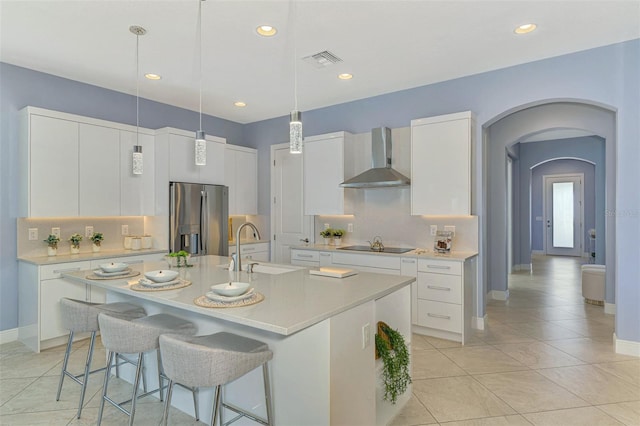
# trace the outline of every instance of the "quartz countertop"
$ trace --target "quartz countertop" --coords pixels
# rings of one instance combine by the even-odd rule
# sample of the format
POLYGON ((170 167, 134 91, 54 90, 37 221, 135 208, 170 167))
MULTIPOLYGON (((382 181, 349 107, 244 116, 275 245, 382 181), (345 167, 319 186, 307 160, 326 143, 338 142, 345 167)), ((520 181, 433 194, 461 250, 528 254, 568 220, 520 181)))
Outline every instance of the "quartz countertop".
POLYGON ((415 249, 408 252, 399 254, 394 253, 367 251, 339 250, 339 247, 347 247, 353 245, 358 245, 358 243, 344 243, 339 246, 320 244, 309 244, 294 246, 290 247, 293 249, 343 253, 358 254, 364 254, 378 256, 388 256, 423 259, 438 259, 445 260, 464 261, 478 255, 478 252, 468 251, 452 251, 448 254, 435 253, 432 249, 415 249))
POLYGON ((18 260, 21 261, 37 265, 45 265, 92 260, 98 260, 112 258, 134 256, 139 255, 168 253, 168 250, 164 249, 147 249, 133 250, 120 249, 116 250, 102 250, 99 252, 82 252, 78 254, 59 254, 55 256, 18 257, 18 260))
MULTIPOLYGON (((135 284, 139 278, 131 279, 93 280, 85 278, 92 271, 77 271, 62 274, 65 278, 119 293, 242 325, 283 335, 290 335, 354 307, 390 294, 412 283, 416 278, 363 272, 343 279, 311 275, 308 269, 290 265, 276 265, 282 268, 288 268, 292 271, 280 274, 252 273, 240 272, 237 278, 233 272, 220 267, 228 263, 228 258, 216 256, 204 256, 192 259, 194 266, 189 268, 178 268, 181 278, 191 281, 191 286, 175 290, 143 292, 131 290, 130 285, 135 284), (249 282, 254 289, 266 296, 262 302, 250 306, 234 308, 206 308, 195 305, 193 300, 209 291, 212 285, 228 282, 232 280, 249 282)), ((145 262, 131 267, 142 272, 166 268, 166 262, 145 262)))

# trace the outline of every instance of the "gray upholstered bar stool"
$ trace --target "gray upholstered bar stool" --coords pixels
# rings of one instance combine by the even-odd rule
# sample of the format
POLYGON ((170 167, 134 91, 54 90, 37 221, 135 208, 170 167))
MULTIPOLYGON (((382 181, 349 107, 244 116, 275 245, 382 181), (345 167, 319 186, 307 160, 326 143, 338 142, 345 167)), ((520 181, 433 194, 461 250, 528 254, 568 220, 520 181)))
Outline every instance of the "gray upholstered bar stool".
MULTIPOLYGON (((159 391, 160 400, 163 400, 163 379, 165 378, 159 352, 157 353, 158 361, 158 378, 159 388, 139 395, 138 390, 143 368, 143 353, 158 350, 159 346, 159 338, 162 334, 173 333, 180 335, 193 335, 196 331, 196 326, 190 322, 168 314, 157 314, 129 321, 102 313, 98 317, 103 344, 108 351, 107 364, 97 424, 101 424, 105 400, 129 416, 129 426, 133 425, 137 399, 159 391), (138 358, 131 399, 120 403, 114 401, 107 395, 110 373, 115 354, 137 354, 138 358), (131 402, 130 412, 126 410, 123 405, 131 402)), ((197 402, 194 393, 194 406, 197 402)), ((198 417, 196 404, 196 417, 198 417)))
POLYGON ((56 399, 59 402, 65 375, 81 386, 81 390, 77 418, 81 416, 88 380, 90 374, 104 370, 103 368, 90 371, 94 348, 96 335, 98 328, 98 315, 102 312, 107 312, 112 315, 128 319, 140 318, 146 315, 145 310, 141 307, 132 304, 120 302, 116 303, 101 304, 66 298, 60 300, 63 327, 70 331, 62 367, 56 399), (67 370, 69 358, 72 348, 74 333, 90 332, 91 334, 84 372, 78 375, 74 375, 67 370))
POLYGON ((225 332, 202 336, 183 336, 167 334, 160 336, 160 351, 165 372, 170 381, 164 409, 163 420, 166 426, 168 419, 168 415, 174 383, 190 388, 215 387, 211 425, 215 426, 219 416, 223 425, 222 407, 233 411, 239 415, 225 424, 231 423, 242 417, 247 417, 256 422, 266 425, 273 425, 273 420, 268 363, 274 356, 266 343, 225 332), (263 376, 267 419, 261 418, 234 405, 222 402, 222 386, 246 374, 259 366, 263 366, 263 376))

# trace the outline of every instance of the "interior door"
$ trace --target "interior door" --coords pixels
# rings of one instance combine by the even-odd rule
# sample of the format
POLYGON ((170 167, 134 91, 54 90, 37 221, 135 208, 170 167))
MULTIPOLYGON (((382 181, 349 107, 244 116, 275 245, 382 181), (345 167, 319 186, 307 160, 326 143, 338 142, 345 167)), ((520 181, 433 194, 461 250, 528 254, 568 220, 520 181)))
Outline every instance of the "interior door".
POLYGON ((303 160, 301 154, 290 154, 288 144, 280 144, 272 147, 271 154, 272 171, 271 176, 271 201, 272 233, 271 258, 274 263, 290 263, 290 254, 291 246, 301 245, 305 241, 314 242, 313 227, 313 216, 304 216, 303 179, 303 160))
POLYGON ((583 177, 579 175, 552 175, 543 177, 544 186, 545 224, 545 248, 546 254, 551 255, 581 256, 583 244, 582 232, 583 222, 583 192, 582 185, 583 177))

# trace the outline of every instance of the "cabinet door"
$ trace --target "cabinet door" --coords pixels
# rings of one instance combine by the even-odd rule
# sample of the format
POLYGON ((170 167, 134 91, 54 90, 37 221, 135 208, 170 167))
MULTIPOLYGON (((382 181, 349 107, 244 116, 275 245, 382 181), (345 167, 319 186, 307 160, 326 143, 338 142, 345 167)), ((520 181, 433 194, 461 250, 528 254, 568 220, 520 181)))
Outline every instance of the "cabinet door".
MULTIPOLYGON (((198 183, 223 185, 225 181, 225 144, 224 143, 207 140, 206 165, 204 166, 197 166, 199 175, 198 178, 198 183)), ((195 163, 194 156, 195 155, 193 145, 192 147, 192 162, 195 163)))
MULTIPOLYGON (((400 275, 407 276, 418 277, 418 263, 417 259, 413 258, 401 258, 401 266, 400 275)), ((417 282, 413 282, 411 285, 411 314, 412 324, 417 324, 417 309, 418 289, 417 282)))
POLYGON ((257 204, 257 152, 240 151, 236 151, 235 156, 235 185, 236 191, 235 201, 237 214, 246 215, 254 215, 258 213, 257 204))
MULTIPOLYGON (((199 167, 207 167, 205 166, 195 166, 195 135, 191 137, 173 134, 169 135, 169 173, 170 181, 197 183, 201 183, 199 167)), ((209 158, 209 152, 207 152, 207 161, 209 158)))
POLYGON ((79 123, 79 216, 115 216, 120 215, 120 147, 119 130, 111 128, 79 123))
POLYGON ((332 254, 329 252, 320 252, 319 255, 319 266, 331 266, 332 264, 332 254))
POLYGON ((303 149, 304 185, 304 209, 306 215, 321 215, 344 214, 344 189, 338 185, 344 181, 344 138, 332 138, 306 142, 303 149))
POLYGON ((224 184, 229 188, 228 197, 229 215, 238 215, 240 214, 236 206, 237 200, 238 189, 236 185, 236 160, 238 151, 227 146, 225 150, 225 170, 224 168, 225 175, 224 184))
POLYGON ((78 216, 78 124, 70 121, 35 115, 31 115, 30 120, 29 181, 29 217, 45 217, 78 216))
POLYGON ((471 141, 470 118, 457 119, 412 126, 411 177, 411 214, 416 215, 467 215, 471 214, 470 203, 471 196, 470 177, 470 149, 471 141))
POLYGON ((145 134, 139 134, 138 142, 143 148, 143 175, 134 175, 132 171, 132 160, 133 148, 137 141, 137 136, 135 132, 120 130, 120 215, 125 216, 155 215, 155 192, 154 187, 155 165, 155 150, 153 136, 145 134))
POLYGON ((66 335, 69 332, 63 328, 59 300, 63 297, 86 301, 87 299, 87 292, 85 284, 66 281, 65 279, 57 278, 59 279, 42 280, 40 292, 40 340, 45 340, 66 335))

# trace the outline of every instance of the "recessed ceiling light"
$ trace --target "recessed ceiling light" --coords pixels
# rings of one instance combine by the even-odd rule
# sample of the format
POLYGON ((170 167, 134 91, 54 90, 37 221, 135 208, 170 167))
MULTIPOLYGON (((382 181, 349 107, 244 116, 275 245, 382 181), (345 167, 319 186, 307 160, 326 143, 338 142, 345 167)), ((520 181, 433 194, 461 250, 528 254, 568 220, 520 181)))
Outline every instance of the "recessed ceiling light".
POLYGON ((246 107, 247 104, 246 103, 241 101, 236 101, 238 102, 234 102, 234 105, 237 107, 246 107))
POLYGON ((266 37, 270 37, 274 36, 277 32, 277 30, 275 27, 268 25, 262 25, 256 28, 256 32, 260 35, 266 37))
POLYGON ((162 77, 160 75, 151 73, 147 73, 146 75, 145 73, 145 77, 150 80, 160 80, 162 77))
POLYGON ((537 25, 533 23, 527 23, 529 24, 524 24, 517 27, 514 31, 517 34, 524 34, 529 33, 533 31, 537 28, 537 25))
POLYGON ((349 73, 342 73, 338 75, 338 78, 342 80, 349 80, 353 78, 353 75, 349 73))

